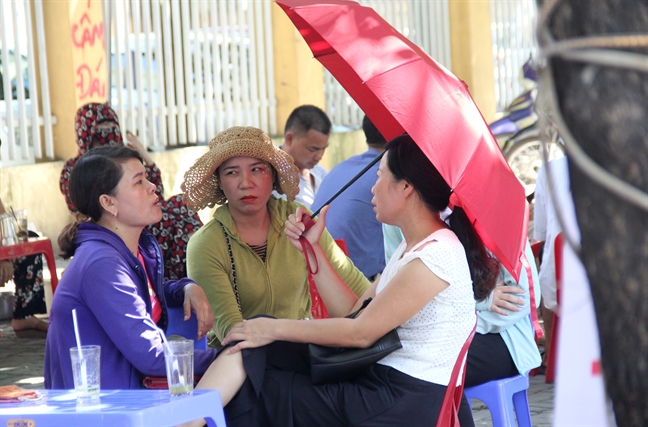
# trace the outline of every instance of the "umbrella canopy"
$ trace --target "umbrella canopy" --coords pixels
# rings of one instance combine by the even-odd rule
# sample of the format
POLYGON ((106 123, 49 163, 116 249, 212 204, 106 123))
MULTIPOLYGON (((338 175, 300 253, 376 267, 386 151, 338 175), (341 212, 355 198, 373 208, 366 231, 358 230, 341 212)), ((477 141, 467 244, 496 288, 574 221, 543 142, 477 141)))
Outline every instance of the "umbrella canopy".
POLYGON ((451 201, 454 205, 463 207, 488 248, 518 280, 522 265, 521 261, 527 237, 528 209, 524 189, 512 172, 468 91, 466 84, 398 32, 372 9, 349 0, 278 0, 277 4, 283 9, 305 39, 315 56, 343 86, 388 141, 406 132, 413 138, 453 190, 451 201))

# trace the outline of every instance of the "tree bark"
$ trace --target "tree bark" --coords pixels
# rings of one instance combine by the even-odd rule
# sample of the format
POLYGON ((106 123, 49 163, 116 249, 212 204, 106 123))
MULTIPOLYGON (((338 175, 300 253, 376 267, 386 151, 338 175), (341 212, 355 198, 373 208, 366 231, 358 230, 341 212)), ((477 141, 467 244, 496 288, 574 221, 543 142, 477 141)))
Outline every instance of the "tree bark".
MULTIPOLYGON (((618 426, 648 426, 648 212, 617 197, 593 182, 570 160, 571 187, 582 238, 582 257, 590 282, 600 336, 603 374, 607 391, 613 403, 618 426)), ((581 147, 598 164, 617 177, 644 191, 648 192, 648 74, 615 67, 607 67, 552 58, 553 72, 561 110, 565 121, 581 147)), ((560 40, 582 37, 648 32, 648 0, 562 0, 548 19, 548 28, 555 39, 560 40)), ((646 55, 646 49, 625 49, 646 55)))

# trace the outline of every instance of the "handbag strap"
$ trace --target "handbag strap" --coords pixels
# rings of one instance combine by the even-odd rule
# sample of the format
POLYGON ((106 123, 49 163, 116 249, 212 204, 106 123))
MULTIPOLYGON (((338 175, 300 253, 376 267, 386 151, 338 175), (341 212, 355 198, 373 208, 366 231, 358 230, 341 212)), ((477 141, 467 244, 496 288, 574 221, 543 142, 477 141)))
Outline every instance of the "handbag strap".
MULTIPOLYGON (((312 276, 318 273, 319 269, 317 257, 312 246, 308 240, 302 235, 299 239, 308 269, 309 272, 312 276), (311 253, 315 263, 315 268, 313 269, 310 262, 309 252, 311 253)), ((311 228, 315 223, 312 217, 305 213, 303 213, 301 220, 305 227, 304 232, 311 228)))
POLYGON ((365 309, 372 300, 372 297, 368 297, 370 298, 365 299, 362 304, 360 308, 359 308, 355 311, 344 317, 347 318, 355 319, 361 311, 365 309))
POLYGON ((317 274, 319 269, 317 257, 311 244, 304 236, 300 236, 299 241, 302 247, 303 252, 309 272, 312 276, 313 275, 317 274), (315 268, 313 269, 310 262, 309 252, 311 253, 315 263, 315 268))
POLYGON ((242 316, 242 312, 239 293, 237 283, 237 277, 230 238, 225 229, 225 228, 221 222, 217 221, 221 228, 224 234, 227 244, 228 252, 230 259, 232 275, 232 286, 236 299, 239 310, 242 316))

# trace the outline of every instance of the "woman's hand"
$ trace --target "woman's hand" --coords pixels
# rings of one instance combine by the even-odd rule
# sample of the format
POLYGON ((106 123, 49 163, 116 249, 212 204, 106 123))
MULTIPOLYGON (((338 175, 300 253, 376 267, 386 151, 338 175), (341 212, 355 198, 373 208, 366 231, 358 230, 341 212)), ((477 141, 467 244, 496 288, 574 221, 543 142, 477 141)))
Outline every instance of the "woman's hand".
POLYGON ((514 295, 524 293, 524 290, 516 286, 499 286, 505 282, 500 281, 494 290, 491 309, 494 312, 504 316, 508 316, 508 311, 517 312, 524 304, 524 300, 514 295))
POLYGON ((0 261, 0 285, 5 285, 9 281, 13 279, 14 270, 13 263, 9 260, 0 261))
POLYGON ((203 289, 195 283, 190 283, 183 288, 185 297, 183 305, 184 313, 184 321, 188 320, 191 316, 191 310, 195 311, 196 313, 198 327, 197 338, 199 341, 213 327, 214 320, 209 302, 203 289))
POLYGON ((326 213, 328 212, 329 206, 325 206, 321 211, 318 218, 313 226, 308 230, 304 232, 305 226, 301 219, 305 213, 307 216, 307 211, 301 207, 297 208, 296 213, 290 215, 285 223, 285 227, 284 232, 294 246, 300 251, 302 251, 302 247, 298 240, 302 236, 306 238, 312 245, 318 244, 321 236, 325 228, 326 213))
POLYGON ((271 343, 275 340, 273 336, 273 332, 276 326, 276 319, 260 317, 246 320, 233 326, 230 331, 222 342, 223 345, 228 345, 229 343, 241 341, 227 350, 227 354, 232 354, 246 348, 254 348, 263 346, 271 343))
POLYGON ((147 165, 153 165, 154 163, 152 159, 148 153, 146 149, 136 136, 129 130, 126 133, 126 139, 128 142, 128 146, 138 151, 147 165))

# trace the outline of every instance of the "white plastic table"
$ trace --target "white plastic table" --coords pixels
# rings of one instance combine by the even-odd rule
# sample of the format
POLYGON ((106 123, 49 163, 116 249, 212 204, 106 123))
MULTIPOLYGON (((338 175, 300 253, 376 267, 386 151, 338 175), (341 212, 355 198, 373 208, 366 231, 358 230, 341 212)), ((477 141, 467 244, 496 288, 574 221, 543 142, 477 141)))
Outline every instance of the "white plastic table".
POLYGON ((202 418, 206 420, 208 427, 226 427, 220 394, 217 390, 195 390, 191 396, 171 397, 168 390, 102 390, 98 404, 93 406, 76 406, 76 392, 65 390, 37 390, 43 396, 39 400, 16 403, 0 403, 0 427, 79 426, 112 426, 155 427, 172 426, 202 418))

